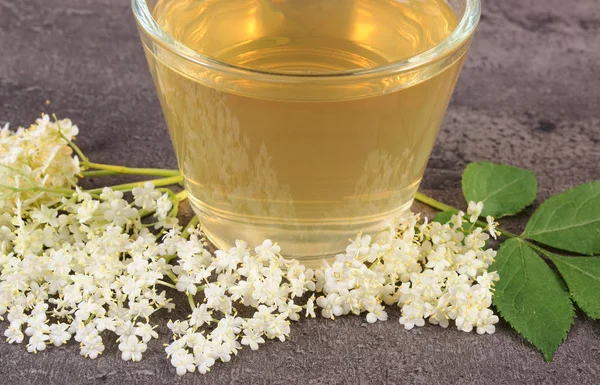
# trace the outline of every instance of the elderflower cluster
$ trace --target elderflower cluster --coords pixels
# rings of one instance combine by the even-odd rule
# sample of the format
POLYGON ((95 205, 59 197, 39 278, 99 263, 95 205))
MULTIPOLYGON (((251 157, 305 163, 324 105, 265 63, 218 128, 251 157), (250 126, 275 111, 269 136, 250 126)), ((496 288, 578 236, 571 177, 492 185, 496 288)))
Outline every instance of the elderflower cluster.
POLYGON ((489 235, 480 227, 465 231, 464 213, 458 212, 448 224, 420 220, 420 215, 409 215, 374 237, 360 234, 332 264, 325 262, 323 267, 314 271, 305 268, 296 261, 283 259, 280 247, 268 240, 251 251, 243 240, 228 251, 218 250, 213 256, 206 251, 197 232, 188 241, 167 236, 164 241, 169 251, 164 252, 179 256, 173 271, 177 276, 177 289, 202 300, 199 305, 193 304, 193 310, 188 319, 169 323, 175 339, 165 349, 179 375, 197 370, 205 374, 218 359, 226 363, 245 345, 255 350, 268 339, 286 340, 290 331, 290 321, 297 321, 301 316, 314 317, 317 308, 323 317, 333 319, 337 316, 366 313, 368 323, 388 320, 386 306, 398 306, 401 310, 400 323, 407 329, 425 325, 425 320, 447 328, 453 319, 458 330, 469 332, 474 329, 480 334, 493 333, 499 318, 490 310, 494 282, 498 280, 498 274, 486 272, 495 257, 495 250, 485 248, 489 235), (250 317, 239 317, 237 308, 254 309, 250 317))
MULTIPOLYGON (((148 318, 160 308, 172 309, 171 299, 156 286, 172 268, 160 255, 161 243, 142 221, 145 209, 166 213, 172 205, 168 194, 162 194, 149 184, 133 191, 134 203, 127 203, 122 192, 104 188, 98 197, 78 189, 69 197, 64 198, 55 206, 25 207, 17 193, 15 200, 17 209, 14 215, 4 214, 0 217, 0 316, 5 316, 10 323, 4 333, 9 343, 27 342, 27 350, 35 353, 46 349, 47 345, 61 346, 72 338, 79 342, 82 356, 95 358, 103 352, 105 331, 114 332, 124 360, 139 361, 149 339, 158 337, 148 318)), ((155 224, 168 223, 165 214, 154 214, 155 224)))
POLYGON ((172 288, 186 295, 191 308, 186 318, 168 322, 173 337, 164 350, 178 375, 196 371, 206 373, 217 361, 228 362, 244 347, 256 350, 269 339, 284 341, 290 337, 291 323, 305 317, 333 318, 348 314, 365 315, 368 323, 387 320, 390 305, 400 308, 399 322, 408 330, 427 322, 448 328, 451 321, 464 332, 493 333, 498 319, 490 308, 496 273, 487 271, 496 253, 485 246, 490 236, 497 237, 495 219, 487 217, 487 226, 478 220, 484 204, 470 201, 467 213, 457 212, 447 224, 431 222, 409 213, 377 234, 359 234, 336 259, 314 270, 281 256, 286 252, 269 239, 254 247, 238 240, 233 248, 210 253, 200 230, 191 224, 183 230, 177 223, 177 205, 181 197, 166 189, 158 189, 150 182, 137 184, 125 192, 109 188, 84 191, 75 185, 79 170, 78 158, 72 156, 72 139, 78 129, 67 120, 51 123, 46 115, 29 129, 11 132, 3 128, 0 139, 0 180, 0 318, 9 321, 4 333, 9 343, 26 343, 27 350, 36 354, 51 345, 60 346, 72 339, 79 343, 81 355, 93 359, 103 353, 106 338, 115 338, 123 360, 138 362, 158 334, 151 319, 158 309, 173 309, 172 300, 160 286, 172 288))
POLYGON ((407 329, 424 325, 425 321, 445 327, 449 327, 449 320, 454 320, 458 329, 468 332, 475 328, 479 334, 493 333, 498 319, 490 309, 493 290, 493 282, 498 280, 497 273, 487 273, 487 267, 493 262, 496 251, 484 248, 489 237, 480 226, 465 234, 463 212, 454 215, 450 224, 421 221, 419 215, 410 215, 401 220, 398 228, 391 227, 373 240, 367 235, 359 235, 348 247, 345 254, 338 255, 335 262, 317 273, 317 288, 322 289, 323 295, 317 298, 317 304, 322 308, 321 313, 324 317, 330 318, 351 313, 356 314, 367 312, 367 321, 371 323, 389 318, 383 305, 397 305, 401 310, 400 323, 407 329))
POLYGON ((19 196, 23 205, 51 204, 60 200, 60 195, 47 193, 39 188, 51 189, 69 188, 77 182, 77 175, 80 171, 79 158, 72 156, 72 150, 68 144, 78 132, 78 128, 68 119, 52 122, 47 114, 43 116, 27 129, 20 127, 14 132, 9 130, 9 123, 0 130, 0 187, 0 214, 11 212, 15 207, 15 195, 11 193, 16 189, 23 190, 19 196))
POLYGON ((316 290, 312 270, 306 268, 297 261, 284 259, 280 254, 280 247, 267 240, 253 250, 249 249, 246 242, 237 241, 235 246, 228 251, 218 250, 213 256, 206 251, 200 237, 193 231, 189 241, 167 235, 164 241, 168 250, 179 257, 173 271, 177 276, 177 289, 201 298, 202 304, 194 307, 188 319, 169 323, 169 327, 174 335, 174 341, 165 349, 179 375, 196 370, 204 374, 218 360, 227 362, 245 345, 256 351, 267 339, 278 339, 284 342, 290 332, 290 321, 299 320, 303 309, 299 304, 305 293, 316 290), (240 317, 237 310, 242 307, 253 310, 251 317, 240 317))

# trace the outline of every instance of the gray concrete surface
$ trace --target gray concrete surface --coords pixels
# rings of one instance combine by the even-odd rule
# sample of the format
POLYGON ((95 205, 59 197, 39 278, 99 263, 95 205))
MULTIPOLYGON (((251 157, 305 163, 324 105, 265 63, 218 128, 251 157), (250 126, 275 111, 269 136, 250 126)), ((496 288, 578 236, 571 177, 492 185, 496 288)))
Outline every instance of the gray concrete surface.
MULTIPOLYGON (((483 17, 424 179, 422 190, 443 201, 461 205, 460 174, 469 161, 490 160, 535 169, 540 182, 539 200, 580 183, 600 178, 600 0, 487 0, 484 5, 483 17)), ((501 322, 495 335, 481 336, 431 326, 407 332, 397 323, 395 313, 388 322, 366 326, 360 317, 345 317, 336 321, 308 320, 294 325, 289 343, 270 342, 257 352, 243 351, 228 364, 217 364, 208 375, 193 374, 179 379, 163 356, 163 340, 153 342, 141 364, 121 362, 115 344, 109 344, 102 357, 93 361, 80 358, 75 343, 32 356, 23 347, 0 342, 0 384, 392 384, 413 383, 428 384, 597 383, 600 372, 600 324, 579 315, 569 336, 551 364, 544 363, 542 356, 501 322)), ((0 0, 0 120, 29 125, 42 110, 71 118, 83 129, 78 142, 93 160, 139 166, 175 167, 175 162, 127 0, 0 0)), ((530 211, 506 224, 516 231, 521 230, 530 211)), ((166 336, 166 317, 161 318, 160 331, 166 336)))

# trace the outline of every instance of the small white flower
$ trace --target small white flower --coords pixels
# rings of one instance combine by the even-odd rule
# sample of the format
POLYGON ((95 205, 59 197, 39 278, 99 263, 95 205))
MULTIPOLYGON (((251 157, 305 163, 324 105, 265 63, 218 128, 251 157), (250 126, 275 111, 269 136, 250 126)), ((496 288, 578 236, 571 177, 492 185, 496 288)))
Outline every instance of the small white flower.
POLYGON ((499 233, 496 229, 499 223, 495 222, 494 218, 490 216, 486 216, 487 225, 488 223, 487 229, 490 235, 495 239, 500 235, 500 231, 499 233))
POLYGON ((177 290, 182 292, 186 292, 194 296, 197 292, 196 280, 195 277, 188 275, 183 274, 178 276, 176 287, 177 290))
POLYGON ((117 346, 122 352, 121 356, 124 361, 128 361, 130 360, 134 362, 142 360, 142 354, 147 348, 147 344, 140 340, 134 335, 130 335, 122 342, 117 346))
POLYGON ((476 330, 478 334, 493 334, 495 331, 495 324, 499 322, 499 318, 495 315, 493 313, 489 308, 485 308, 480 310, 479 315, 476 325, 476 330))
POLYGON ((363 256, 368 254, 371 242, 371 238, 369 235, 365 235, 359 234, 355 240, 351 241, 351 244, 346 248, 346 252, 348 255, 355 256, 359 255, 363 256))
POLYGON ((11 326, 6 329, 4 333, 4 334, 7 338, 7 342, 11 344, 16 343, 18 344, 22 342, 24 338, 24 334, 22 332, 20 328, 16 328, 11 325, 11 326))
POLYGON ((242 337, 241 344, 249 346, 252 350, 258 350, 259 346, 259 344, 265 343, 265 341, 263 337, 262 339, 261 333, 251 329, 244 329, 244 336, 242 337))
POLYGON ((470 219, 468 220, 472 223, 475 223, 478 219, 481 214, 484 205, 483 202, 476 202, 470 201, 468 205, 467 212, 468 215, 470 215, 470 219))
POLYGON ((188 372, 194 372, 196 368, 194 356, 193 354, 184 351, 175 353, 171 357, 171 363, 176 369, 177 375, 181 376, 188 372))
POLYGON ((424 326, 425 323, 423 318, 411 318, 406 316, 402 316, 399 320, 400 324, 404 326, 406 330, 410 330, 414 328, 416 326, 420 327, 424 326))
POLYGON ((214 268, 215 266, 217 272, 219 272, 236 269, 239 262, 241 262, 241 257, 237 252, 229 253, 218 249, 215 253, 215 257, 213 262, 214 268))
POLYGON ((460 229, 462 226, 464 222, 464 217, 465 213, 462 211, 458 211, 457 214, 452 215, 450 223, 451 223, 454 229, 460 229))
POLYGON ((124 196, 122 191, 114 190, 114 192, 111 188, 107 187, 104 187, 101 194, 100 193, 100 198, 105 201, 111 201, 120 199, 124 196))
POLYGON ((53 227, 58 227, 58 222, 57 218, 58 214, 57 210, 51 209, 42 204, 39 210, 32 213, 31 218, 37 222, 43 224, 48 224, 53 227))
POLYGON ((259 246, 255 248, 255 251, 260 260, 264 262, 268 261, 273 258, 280 253, 281 249, 276 243, 274 244, 271 240, 267 239, 259 246))
POLYGON ((130 207, 126 200, 120 199, 116 199, 109 202, 109 208, 104 213, 104 217, 108 222, 113 222, 114 226, 122 227, 126 225, 129 220, 138 214, 137 210, 130 207))
POLYGON ((143 299, 138 302, 130 301, 129 306, 131 314, 135 317, 140 317, 148 319, 152 313, 156 310, 150 302, 149 299, 143 299))
POLYGON ((158 338, 158 334, 154 329, 157 327, 149 325, 151 324, 138 322, 134 330, 135 335, 139 336, 142 340, 142 342, 146 343, 148 342, 153 338, 158 338))
POLYGON ((77 209, 77 218, 80 223, 84 223, 89 222, 98 210, 100 206, 100 202, 96 200, 89 199, 80 203, 77 209))
POLYGON ((278 311, 282 314, 286 315, 290 320, 294 321, 298 321, 300 318, 300 312, 302 311, 302 307, 294 303, 293 300, 289 300, 291 301, 279 303, 279 306, 278 311))
POLYGON ((160 191, 156 191, 154 186, 152 182, 147 182, 141 187, 137 187, 132 189, 132 194, 134 197, 134 204, 144 210, 151 211, 156 207, 156 200, 160 198, 162 194, 160 191))
POLYGON ((81 347, 80 354, 88 358, 94 359, 98 357, 103 352, 105 348, 102 342, 102 338, 98 334, 86 337, 81 342, 81 347))
POLYGON ((173 334, 180 335, 182 335, 186 333, 189 327, 189 325, 188 321, 178 321, 180 320, 173 321, 169 320, 167 324, 167 327, 171 330, 173 334))
POLYGON ((101 332, 105 330, 115 331, 116 327, 116 322, 114 318, 104 317, 98 317, 94 318, 94 324, 96 328, 99 332, 101 332))
POLYGON ((71 334, 67 330, 70 325, 63 323, 54 324, 50 325, 49 342, 56 346, 60 346, 67 343, 67 341, 71 339, 71 334))
POLYGON ((367 322, 370 323, 374 323, 378 321, 385 321, 389 318, 388 317, 387 313, 382 309, 384 308, 380 308, 368 313, 366 317, 367 322))
POLYGON ((315 299, 314 295, 308 299, 306 306, 306 310, 305 317, 316 318, 315 309, 314 299, 315 299))
POLYGON ((207 304, 202 304, 193 310, 190 318, 189 325, 199 327, 205 324, 210 324, 213 320, 212 316, 212 312, 208 310, 207 304))
POLYGON ((207 373, 214 364, 215 362, 214 357, 210 356, 209 352, 205 352, 203 353, 198 353, 194 354, 194 357, 197 369, 199 373, 203 374, 207 373))
POLYGON ((160 219, 164 220, 169 214, 173 206, 173 205, 168 194, 163 194, 163 195, 159 197, 156 203, 156 208, 155 212, 158 219, 160 219))
POLYGON ((499 274, 496 272, 483 272, 481 275, 476 278, 477 282, 482 286, 488 289, 492 287, 494 283, 495 282, 499 280, 499 274))
POLYGON ((46 346, 46 342, 49 338, 48 335, 44 334, 40 332, 34 332, 29 339, 29 341, 27 345, 27 350, 30 352, 37 353, 37 352, 45 350, 46 346))

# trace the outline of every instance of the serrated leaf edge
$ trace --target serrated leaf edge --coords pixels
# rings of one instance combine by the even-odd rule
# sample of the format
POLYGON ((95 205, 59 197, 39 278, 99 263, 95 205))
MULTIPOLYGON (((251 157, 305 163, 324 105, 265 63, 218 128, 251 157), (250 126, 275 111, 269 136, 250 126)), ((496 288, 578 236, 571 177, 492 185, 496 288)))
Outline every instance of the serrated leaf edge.
MULTIPOLYGON (((570 307, 569 316, 570 322, 567 329, 565 331, 565 336, 561 339, 559 344, 550 352, 547 354, 535 345, 528 337, 524 335, 522 330, 518 327, 513 325, 505 315, 503 311, 499 308, 495 301, 496 296, 494 295, 492 301, 495 306, 497 311, 502 317, 511 327, 514 330, 525 340, 530 344, 537 350, 542 353, 546 362, 551 362, 554 356, 558 349, 566 339, 573 324, 576 316, 575 310, 573 306, 570 307)), ((524 241, 515 237, 514 240, 520 242, 518 243, 522 251, 522 248, 524 241)), ((566 297, 572 305, 572 299, 568 292, 565 290, 566 297)), ((536 250, 527 245, 524 245, 529 248, 540 257, 536 250)), ((523 266, 524 262, 523 257, 521 257, 521 263, 523 266)), ((559 279, 563 279, 561 274, 559 279)), ((568 288, 566 284, 564 285, 568 288)), ((510 240, 504 243, 511 241, 510 240)))
MULTIPOLYGON (((570 264, 563 260, 570 258, 549 252, 543 252, 549 258, 550 258, 559 271, 562 278, 562 272, 559 266, 556 262, 555 258, 557 258, 560 262, 565 264, 574 269, 590 277, 595 280, 600 281, 599 279, 583 270, 577 266, 570 264)), ((571 295, 572 302, 573 300, 585 314, 592 319, 596 320, 600 319, 600 313, 588 311, 587 306, 580 302, 574 289, 570 287, 566 279, 563 278, 569 290, 569 294, 571 295)), ((585 258, 594 258, 589 256, 585 256, 585 258)))
MULTIPOLYGON (((537 174, 533 171, 529 170, 506 164, 500 164, 491 162, 483 161, 478 162, 470 162, 465 169, 461 178, 461 186, 463 194, 465 201, 469 201, 465 193, 464 175, 471 166, 482 165, 488 164, 489 165, 505 167, 517 169, 533 175, 534 178, 536 194, 533 199, 522 207, 513 212, 514 211, 509 211, 505 213, 495 216, 495 218, 501 218, 515 215, 521 212, 534 203, 537 197, 538 190, 539 186, 537 179, 537 174)), ((523 176, 506 185, 492 193, 487 195, 482 202, 484 202, 484 211, 481 215, 486 215, 485 210, 485 201, 492 195, 497 193, 526 177, 524 174, 523 176)))
MULTIPOLYGON (((595 223, 600 221, 600 219, 588 221, 582 224, 564 227, 557 229, 553 229, 550 231, 537 232, 533 233, 529 232, 530 226, 533 226, 538 220, 537 216, 540 209, 549 201, 563 194, 571 192, 584 186, 592 185, 596 183, 600 183, 600 180, 594 180, 594 181, 578 185, 554 195, 542 202, 529 219, 521 236, 526 239, 529 239, 554 248, 560 250, 583 254, 587 256, 593 256, 594 252, 587 254, 578 250, 574 250, 562 247, 558 247, 555 245, 550 245, 541 240, 537 239, 539 235, 546 235, 554 233, 558 231, 563 231, 567 229, 571 229, 595 223)), ((567 204, 566 202, 558 207, 555 211, 567 204)), ((587 200, 593 199, 590 196, 587 200)), ((592 196, 596 198, 596 195, 592 196)))

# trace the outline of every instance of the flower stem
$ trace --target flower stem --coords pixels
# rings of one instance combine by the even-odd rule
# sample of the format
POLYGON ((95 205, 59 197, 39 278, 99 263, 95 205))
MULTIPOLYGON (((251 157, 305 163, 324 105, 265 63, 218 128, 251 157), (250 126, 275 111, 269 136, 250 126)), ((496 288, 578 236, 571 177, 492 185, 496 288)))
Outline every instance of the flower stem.
POLYGON ((50 188, 39 186, 34 186, 30 187, 22 188, 11 186, 0 184, 0 189, 6 189, 12 191, 13 193, 24 192, 46 192, 66 195, 70 195, 74 193, 74 190, 63 188, 50 188))
POLYGON ((186 239, 188 239, 190 235, 189 231, 193 228, 196 227, 199 222, 199 220, 197 216, 194 216, 187 225, 182 233, 182 237, 186 239))
POLYGON ((458 212, 458 209, 455 208, 438 201, 420 192, 417 192, 415 199, 420 202, 425 204, 440 211, 447 211, 458 212))
POLYGON ((176 284, 178 280, 176 275, 171 271, 168 271, 166 272, 169 277, 173 282, 175 284, 176 284))
POLYGON ((178 203, 183 201, 187 199, 189 195, 187 190, 182 190, 182 191, 176 194, 175 193, 175 198, 177 202, 178 203))
POLYGON ((498 227, 497 229, 500 233, 500 236, 503 236, 507 238, 521 238, 521 236, 508 231, 498 227))
POLYGON ((90 171, 84 171, 80 174, 84 177, 95 177, 106 176, 121 175, 118 172, 109 170, 94 170, 90 171))
MULTIPOLYGON (((181 175, 164 178, 124 184, 109 187, 114 190, 123 191, 128 191, 134 188, 143 186, 147 182, 152 182, 155 187, 159 187, 172 185, 181 183, 183 179, 181 175)), ((102 192, 103 188, 96 188, 98 189, 86 190, 86 192, 91 194, 98 193, 102 192)))
POLYGON ((187 296, 189 305, 190 305, 192 311, 196 309, 196 306, 193 299, 192 295, 188 293, 187 296))
POLYGON ((122 166, 113 165, 90 162, 83 162, 82 166, 89 169, 95 169, 105 171, 110 171, 116 174, 106 174, 106 175, 129 174, 140 175, 163 176, 167 177, 174 176, 180 176, 180 172, 177 170, 164 169, 152 168, 133 168, 122 166))
POLYGON ((176 289, 176 286, 167 282, 160 280, 158 280, 157 283, 163 286, 170 287, 168 288, 176 289))

